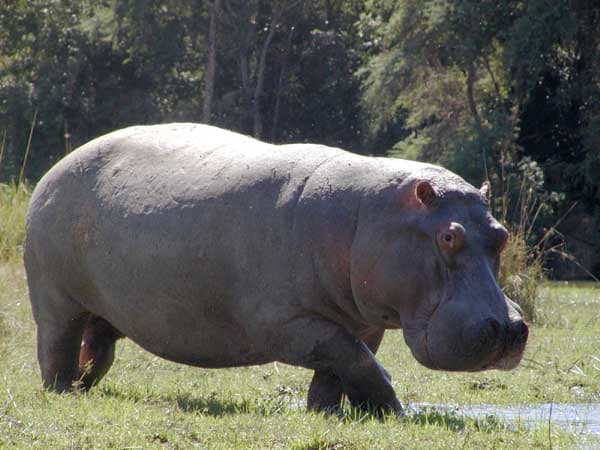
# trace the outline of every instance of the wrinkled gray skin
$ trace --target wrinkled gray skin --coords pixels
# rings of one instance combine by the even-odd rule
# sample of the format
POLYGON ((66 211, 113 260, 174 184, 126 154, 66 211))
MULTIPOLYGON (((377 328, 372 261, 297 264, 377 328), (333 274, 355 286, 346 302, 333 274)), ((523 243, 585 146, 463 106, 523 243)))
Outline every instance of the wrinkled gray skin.
POLYGON ((495 279, 499 256, 508 233, 490 214, 484 188, 479 191, 454 174, 437 166, 408 161, 359 156, 334 148, 307 144, 274 146, 213 127, 188 123, 127 128, 94 140, 63 159, 40 181, 31 199, 26 225, 25 264, 38 337, 38 354, 44 386, 59 391, 70 390, 77 381, 87 389, 104 375, 113 361, 115 340, 125 335, 150 352, 172 361, 209 368, 251 365, 277 361, 316 370, 308 395, 308 407, 320 411, 338 406, 344 392, 352 403, 401 412, 387 373, 373 357, 386 329, 402 328, 406 342, 419 362, 433 369, 475 371, 493 368, 510 369, 519 364, 527 337, 527 328, 513 303, 502 294, 495 279))

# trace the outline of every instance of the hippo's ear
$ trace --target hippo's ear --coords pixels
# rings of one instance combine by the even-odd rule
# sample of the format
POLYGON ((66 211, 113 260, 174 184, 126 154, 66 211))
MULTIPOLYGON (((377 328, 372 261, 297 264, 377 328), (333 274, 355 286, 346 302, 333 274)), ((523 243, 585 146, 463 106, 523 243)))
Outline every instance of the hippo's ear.
POLYGON ((480 189, 480 192, 488 204, 490 204, 491 198, 491 186, 490 182, 487 180, 485 181, 484 181, 480 189))
POLYGON ((415 194, 418 200, 424 205, 428 207, 435 207, 439 200, 439 196, 432 186, 428 181, 421 181, 417 183, 415 190, 415 194))

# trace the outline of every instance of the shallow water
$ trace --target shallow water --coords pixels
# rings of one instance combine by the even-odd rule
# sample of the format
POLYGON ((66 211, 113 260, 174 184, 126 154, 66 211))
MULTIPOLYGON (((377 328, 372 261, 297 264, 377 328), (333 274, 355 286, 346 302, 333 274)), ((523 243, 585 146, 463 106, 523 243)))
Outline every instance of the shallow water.
POLYGON ((429 404, 420 404, 410 405, 410 409, 417 413, 424 409, 433 408, 438 411, 454 412, 458 415, 474 419, 484 419, 492 416, 509 424, 514 424, 518 423, 534 425, 547 424, 551 422, 553 426, 557 426, 576 433, 587 433, 600 436, 600 403, 572 403, 552 404, 539 404, 502 406, 498 405, 469 405, 457 406, 429 404))

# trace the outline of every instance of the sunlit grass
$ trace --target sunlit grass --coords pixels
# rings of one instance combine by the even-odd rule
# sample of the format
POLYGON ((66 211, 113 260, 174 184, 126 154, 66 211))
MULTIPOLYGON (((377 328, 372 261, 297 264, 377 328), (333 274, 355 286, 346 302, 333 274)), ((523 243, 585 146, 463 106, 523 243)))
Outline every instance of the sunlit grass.
POLYGON ((0 261, 5 261, 18 258, 22 251, 22 245, 24 234, 24 228, 27 205, 30 197, 30 188, 24 183, 18 185, 14 183, 6 184, 0 183, 0 261))

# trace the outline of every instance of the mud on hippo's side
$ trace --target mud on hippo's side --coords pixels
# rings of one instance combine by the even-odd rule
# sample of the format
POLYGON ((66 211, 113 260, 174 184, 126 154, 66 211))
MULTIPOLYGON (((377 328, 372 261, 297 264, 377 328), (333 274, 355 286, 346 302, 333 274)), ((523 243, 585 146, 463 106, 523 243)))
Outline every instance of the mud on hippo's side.
POLYGON ((116 339, 127 336, 148 351, 172 361, 207 368, 242 366, 278 361, 315 370, 307 398, 310 410, 335 409, 345 393, 353 404, 402 411, 387 373, 374 357, 386 329, 401 329, 416 360, 433 369, 471 371, 514 368, 521 360, 529 331, 513 302, 504 296, 496 281, 500 255, 507 240, 507 231, 490 215, 485 184, 480 191, 444 168, 410 161, 359 156, 334 148, 305 144, 275 146, 207 125, 169 124, 124 129, 93 140, 62 160, 46 174, 34 191, 27 216, 24 258, 32 308, 37 327, 38 356, 44 385, 57 391, 71 390, 75 382, 88 389, 104 376, 112 364, 116 339))

